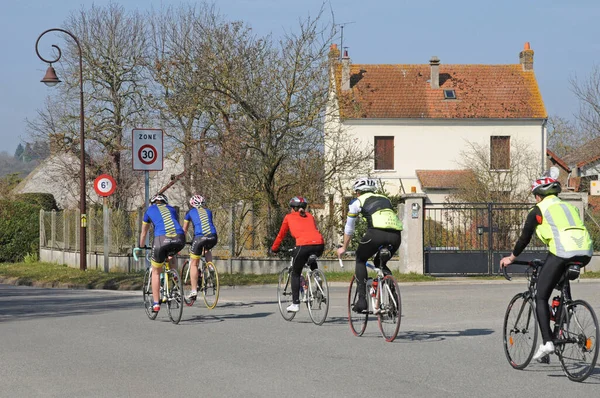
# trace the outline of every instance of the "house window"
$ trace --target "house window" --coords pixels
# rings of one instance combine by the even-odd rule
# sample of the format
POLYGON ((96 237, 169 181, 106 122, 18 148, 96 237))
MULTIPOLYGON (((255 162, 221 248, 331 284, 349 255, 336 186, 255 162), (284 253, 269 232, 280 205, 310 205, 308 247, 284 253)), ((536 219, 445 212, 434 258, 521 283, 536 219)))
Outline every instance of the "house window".
POLYGON ((447 99, 456 99, 456 95, 455 90, 451 89, 447 90, 444 90, 444 98, 447 99))
POLYGON ((510 136, 490 136, 490 168, 493 170, 506 170, 510 169, 510 136))
POLYGON ((394 170, 394 137, 386 136, 374 136, 375 142, 375 161, 374 166, 375 170, 394 170))

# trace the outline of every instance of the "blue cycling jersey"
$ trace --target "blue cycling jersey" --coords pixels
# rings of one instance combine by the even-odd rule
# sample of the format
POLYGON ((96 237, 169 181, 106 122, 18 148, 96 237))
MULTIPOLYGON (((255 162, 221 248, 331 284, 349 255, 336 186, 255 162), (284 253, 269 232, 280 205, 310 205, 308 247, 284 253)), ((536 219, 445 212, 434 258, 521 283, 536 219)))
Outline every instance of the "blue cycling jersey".
POLYGON ((151 222, 154 226, 154 236, 163 236, 172 237, 184 233, 182 228, 177 219, 177 214, 174 208, 168 205, 161 204, 159 205, 154 204, 149 207, 145 213, 143 219, 143 223, 147 224, 151 222))
POLYGON ((213 219, 211 210, 202 207, 198 208, 193 208, 186 213, 184 220, 192 222, 194 226, 195 236, 203 236, 211 233, 216 234, 217 232, 213 222, 213 219))

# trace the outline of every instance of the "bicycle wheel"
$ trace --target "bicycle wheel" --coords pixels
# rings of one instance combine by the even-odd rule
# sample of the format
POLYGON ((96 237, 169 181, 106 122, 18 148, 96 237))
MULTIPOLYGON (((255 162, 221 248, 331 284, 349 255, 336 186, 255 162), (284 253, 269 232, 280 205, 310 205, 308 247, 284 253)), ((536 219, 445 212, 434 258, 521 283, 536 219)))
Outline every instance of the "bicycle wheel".
POLYGON ((320 269, 316 269, 311 272, 310 279, 308 283, 309 288, 307 306, 310 317, 315 325, 322 325, 325 321, 328 313, 329 305, 328 283, 324 274, 320 269))
POLYGON ((147 268, 144 274, 142 290, 145 310, 147 315, 149 319, 154 320, 157 316, 157 312, 152 312, 153 300, 152 292, 151 275, 151 268, 147 268))
POLYGON ((557 354, 564 372, 570 380, 581 382, 591 374, 595 367, 599 349, 598 344, 599 334, 598 321, 593 309, 585 300, 576 300, 567 306, 566 312, 562 315, 561 320, 566 321, 560 326, 557 342, 557 354))
POLYGON ((503 332, 504 351, 507 359, 511 366, 516 369, 524 369, 530 362, 534 354, 537 342, 538 334, 538 330, 535 309, 531 298, 525 298, 524 294, 521 293, 514 296, 511 300, 507 308, 504 319, 503 332))
POLYGON ((377 295, 378 321, 379 327, 382 334, 387 342, 392 342, 397 336, 400 327, 402 310, 401 309, 400 289, 394 277, 390 275, 386 275, 382 280, 378 288, 380 291, 377 295))
POLYGON ((208 309, 213 309, 217 304, 219 296, 220 289, 218 272, 216 268, 212 262, 204 263, 202 274, 202 284, 201 289, 203 297, 205 304, 208 309))
POLYGON ((278 282, 278 286, 277 290, 279 311, 284 319, 290 322, 294 317, 296 313, 287 311, 287 307, 292 304, 291 277, 290 268, 285 268, 279 273, 278 282))
POLYGON ((166 273, 168 279, 169 293, 167 299, 167 303, 168 313, 170 318, 173 323, 178 324, 181 319, 184 304, 183 293, 183 286, 182 281, 178 274, 176 270, 172 269, 166 273))
POLYGON ((181 273, 183 288, 183 297, 184 301, 187 306, 191 306, 195 303, 195 299, 190 299, 189 296, 192 290, 197 289, 197 282, 192 284, 190 273, 190 264, 189 260, 184 263, 181 273))
POLYGON ((362 336, 366 328, 368 320, 368 313, 358 313, 353 311, 352 309, 354 305, 358 298, 358 287, 355 274, 351 280, 350 285, 348 291, 347 307, 348 313, 348 319, 351 331, 356 336, 362 336))

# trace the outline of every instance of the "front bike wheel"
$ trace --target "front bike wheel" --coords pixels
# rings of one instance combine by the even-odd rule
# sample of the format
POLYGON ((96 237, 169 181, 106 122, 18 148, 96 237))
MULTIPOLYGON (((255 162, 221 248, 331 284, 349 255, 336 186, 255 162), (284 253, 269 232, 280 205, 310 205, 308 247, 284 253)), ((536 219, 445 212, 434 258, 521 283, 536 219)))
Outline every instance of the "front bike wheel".
POLYGON ((296 313, 287 311, 287 307, 292 304, 291 273, 289 268, 285 268, 279 273, 277 293, 278 297, 278 302, 279 310, 283 318, 287 321, 291 321, 294 317, 296 313))
POLYGON ((514 296, 511 300, 507 308, 504 319, 503 334, 504 349, 506 357, 511 366, 516 369, 524 369, 530 362, 534 354, 538 336, 538 331, 537 322, 533 300, 521 293, 514 296))
POLYGON ((220 289, 219 279, 218 272, 215 266, 212 262, 207 262, 209 263, 205 263, 202 272, 202 284, 201 289, 203 297, 205 304, 208 309, 212 309, 216 307, 218 301, 220 289))
POLYGON ((356 336, 362 336, 366 328, 368 320, 368 313, 358 313, 353 310, 354 305, 358 298, 358 287, 356 278, 353 274, 348 291, 347 306, 348 315, 348 319, 351 331, 356 336))
POLYGON ((591 374, 595 367, 598 355, 599 348, 598 344, 599 334, 598 321, 593 309, 585 300, 575 300, 567 306, 561 317, 562 324, 559 329, 559 335, 556 343, 557 347, 557 354, 564 372, 570 380, 582 382, 591 374))
POLYGON ((183 286, 182 281, 177 271, 171 268, 166 274, 168 281, 169 293, 167 299, 167 303, 168 313, 171 320, 174 324, 178 324, 181 320, 184 303, 183 294, 183 286))
POLYGON ((183 297, 184 301, 187 306, 191 306, 195 303, 195 299, 190 299, 189 296, 192 290, 197 290, 197 281, 194 283, 192 283, 190 273, 190 262, 189 260, 184 263, 181 271, 181 275, 183 287, 183 297))
POLYGON ((142 289, 144 305, 146 313, 149 319, 154 320, 157 316, 157 312, 152 311, 153 304, 152 287, 151 278, 152 272, 151 274, 152 268, 150 267, 145 270, 142 289))
POLYGON ((380 290, 377 295, 377 303, 378 323, 381 332, 387 342, 392 342, 397 336, 400 327, 402 311, 401 306, 400 289, 394 277, 390 275, 386 275, 382 280, 378 288, 380 290))
POLYGON ((314 324, 321 325, 325 322, 328 312, 329 306, 329 293, 327 280, 323 272, 319 269, 316 269, 310 273, 310 280, 307 286, 309 288, 307 305, 310 318, 311 318, 314 324))

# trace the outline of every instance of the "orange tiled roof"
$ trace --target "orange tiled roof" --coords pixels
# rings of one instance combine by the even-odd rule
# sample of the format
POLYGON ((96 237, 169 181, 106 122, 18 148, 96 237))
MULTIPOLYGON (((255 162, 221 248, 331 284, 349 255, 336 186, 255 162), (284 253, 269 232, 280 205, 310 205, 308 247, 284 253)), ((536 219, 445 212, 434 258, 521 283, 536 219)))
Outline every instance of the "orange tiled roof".
POLYGON ((473 180, 475 176, 472 170, 416 170, 416 174, 423 189, 439 189, 458 188, 464 185, 466 181, 473 180))
POLYGON ((547 150, 547 156, 566 171, 566 172, 570 172, 571 170, 567 163, 565 163, 565 161, 559 157, 552 151, 548 149, 547 150))
POLYGON ((521 64, 497 65, 439 65, 439 89, 432 89, 429 81, 431 74, 429 64, 419 65, 382 65, 354 64, 350 65, 350 90, 341 92, 341 79, 342 67, 340 62, 335 62, 334 67, 337 91, 340 102, 340 113, 343 118, 497 118, 501 119, 518 118, 546 118, 547 115, 533 70, 526 71, 521 64), (448 100, 444 99, 444 89, 455 89, 456 99, 448 100))

